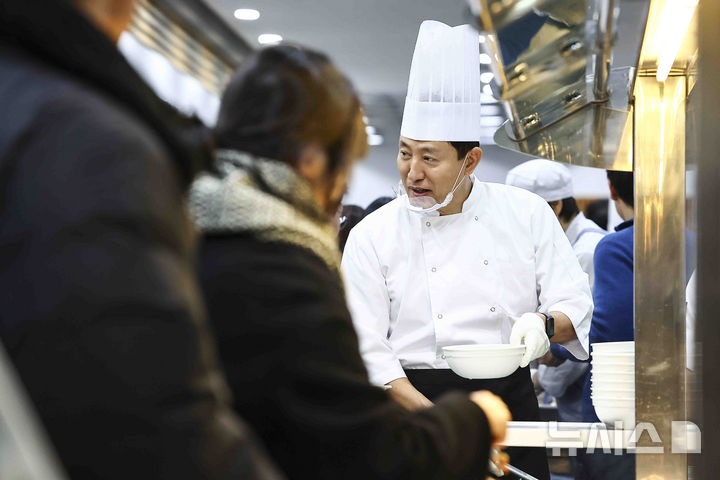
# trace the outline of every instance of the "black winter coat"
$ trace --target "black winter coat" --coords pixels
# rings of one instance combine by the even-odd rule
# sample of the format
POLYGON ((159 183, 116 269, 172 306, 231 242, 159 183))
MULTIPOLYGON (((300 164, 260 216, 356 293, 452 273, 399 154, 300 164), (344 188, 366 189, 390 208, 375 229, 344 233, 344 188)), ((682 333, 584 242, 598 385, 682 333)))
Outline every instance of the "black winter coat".
POLYGON ((450 393, 436 403, 436 407, 421 412, 406 412, 379 388, 371 386, 359 352, 358 341, 346 304, 340 276, 316 255, 294 244, 262 241, 251 233, 206 234, 200 248, 200 276, 218 343, 221 358, 234 394, 235 407, 261 437, 275 460, 291 479, 483 479, 486 472, 490 435, 485 415, 465 394, 450 393))
POLYGON ((201 148, 204 131, 159 100, 128 65, 112 43, 63 0, 0 0, 0 297, 0 335, 71 479, 188 478, 278 478, 230 408, 225 381, 217 367, 216 352, 206 325, 204 307, 193 271, 194 233, 184 207, 186 187, 193 176, 209 162, 208 150, 201 148))

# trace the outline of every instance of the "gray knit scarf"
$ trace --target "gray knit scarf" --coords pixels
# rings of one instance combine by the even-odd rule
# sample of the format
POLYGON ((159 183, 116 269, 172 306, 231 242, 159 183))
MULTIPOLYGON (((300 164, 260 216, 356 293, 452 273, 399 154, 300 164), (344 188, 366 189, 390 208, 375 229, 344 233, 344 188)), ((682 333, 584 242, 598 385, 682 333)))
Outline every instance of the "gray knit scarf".
POLYGON ((231 150, 220 150, 215 153, 216 174, 205 174, 196 180, 190 191, 190 209, 199 228, 206 233, 252 233, 261 241, 291 244, 308 250, 324 261, 328 267, 339 273, 340 256, 336 232, 314 200, 310 186, 285 163, 231 150))

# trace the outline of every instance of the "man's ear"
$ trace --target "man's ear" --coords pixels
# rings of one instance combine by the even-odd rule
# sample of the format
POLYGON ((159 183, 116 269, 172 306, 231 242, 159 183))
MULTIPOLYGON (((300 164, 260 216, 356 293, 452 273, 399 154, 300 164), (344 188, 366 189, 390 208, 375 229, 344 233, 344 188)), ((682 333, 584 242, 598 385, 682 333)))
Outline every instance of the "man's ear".
POLYGON ((483 154, 482 150, 478 147, 475 147, 469 151, 467 155, 467 160, 465 168, 465 173, 470 174, 474 172, 479 163, 481 159, 483 154))
POLYGON ((611 183, 609 179, 608 181, 608 184, 610 192, 610 197, 613 201, 617 201, 619 198, 619 196, 611 183))
POLYGON ((312 184, 316 184, 325 178, 328 161, 325 151, 318 144, 311 144, 303 147, 297 162, 297 170, 301 177, 302 177, 312 184))

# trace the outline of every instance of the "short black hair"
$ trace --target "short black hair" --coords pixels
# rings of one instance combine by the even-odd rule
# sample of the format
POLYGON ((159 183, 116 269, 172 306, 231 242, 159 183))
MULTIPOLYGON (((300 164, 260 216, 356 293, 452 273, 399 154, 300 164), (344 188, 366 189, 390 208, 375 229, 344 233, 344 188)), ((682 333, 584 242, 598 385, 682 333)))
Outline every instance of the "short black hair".
POLYGON ((574 197, 568 197, 562 199, 562 207, 558 217, 568 223, 579 211, 577 203, 574 197))
POLYGON ((338 239, 338 245, 341 253, 343 252, 350 232, 354 226, 364 218, 365 211, 362 207, 355 205, 343 205, 341 213, 341 221, 339 226, 338 239))
POLYGON ((476 147, 480 147, 480 142, 458 142, 452 141, 448 143, 450 143, 452 147, 456 150, 458 155, 458 159, 463 159, 472 149, 476 147))
POLYGON ((628 205, 634 208, 634 179, 633 172, 626 172, 607 170, 607 177, 608 179, 620 198, 628 205))
POLYGON ((364 216, 366 216, 380 208, 394 199, 388 196, 384 196, 376 199, 368 205, 369 206, 365 209, 364 216))
POLYGON ((593 221, 599 226, 603 229, 607 229, 608 217, 608 200, 598 200, 591 203, 586 207, 585 212, 585 216, 589 219, 593 221))

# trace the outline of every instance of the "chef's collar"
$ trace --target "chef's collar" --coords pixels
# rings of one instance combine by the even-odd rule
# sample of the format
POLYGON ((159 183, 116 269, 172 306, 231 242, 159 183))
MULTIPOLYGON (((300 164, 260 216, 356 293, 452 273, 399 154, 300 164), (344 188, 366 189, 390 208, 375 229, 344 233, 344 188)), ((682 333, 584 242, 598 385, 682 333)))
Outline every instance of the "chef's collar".
POLYGON ((479 184, 480 183, 472 173, 469 177, 472 182, 472 187, 470 193, 463 203, 461 212, 464 213, 471 210, 480 203, 481 191, 479 184))
POLYGON ((570 244, 573 245, 577 239, 582 230, 582 224, 586 217, 584 215, 580 210, 571 222, 565 232, 570 244))

